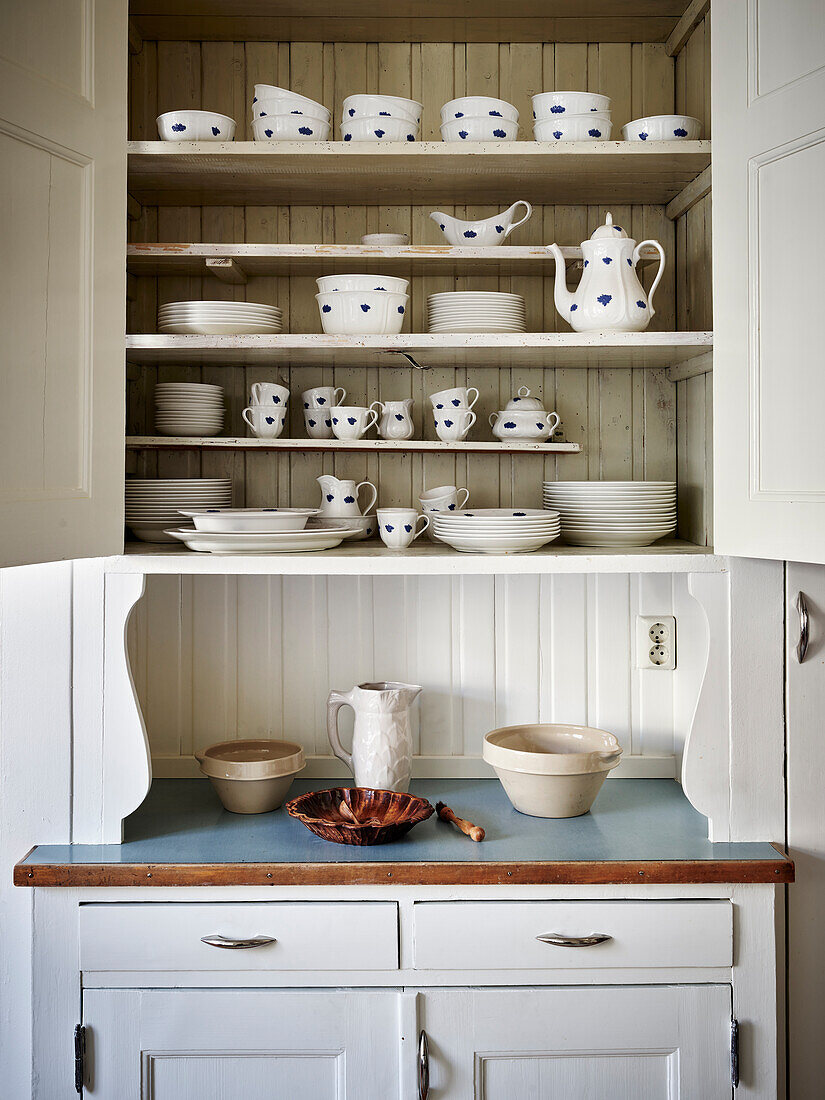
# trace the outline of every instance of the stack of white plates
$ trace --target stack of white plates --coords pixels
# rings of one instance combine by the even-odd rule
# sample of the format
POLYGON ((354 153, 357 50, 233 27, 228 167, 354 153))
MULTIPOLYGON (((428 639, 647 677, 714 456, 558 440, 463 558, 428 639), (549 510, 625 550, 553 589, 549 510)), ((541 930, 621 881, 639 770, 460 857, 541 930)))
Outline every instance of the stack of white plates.
POLYGON ((428 331, 434 333, 497 333, 522 332, 526 330, 525 308, 523 296, 510 293, 474 291, 470 292, 447 292, 428 296, 428 331))
MULTIPOLYGON (((361 529, 343 519, 313 518, 309 515, 314 510, 271 510, 268 523, 264 510, 249 511, 249 523, 237 520, 243 510, 232 512, 234 530, 228 530, 229 524, 219 531, 220 523, 208 524, 215 529, 209 531, 187 527, 173 527, 165 532, 173 540, 179 540, 194 551, 222 554, 266 554, 307 552, 325 550, 339 545, 345 538, 358 533, 361 529)), ((194 522, 203 524, 202 518, 193 515, 194 522)))
POLYGON ((429 513, 434 537, 461 552, 489 553, 520 553, 534 551, 557 538, 560 532, 559 514, 544 510, 526 509, 483 508, 457 512, 443 512, 429 513))
POLYGON ((275 306, 246 302, 224 301, 184 301, 164 304, 158 308, 158 329, 159 333, 209 335, 235 335, 280 333, 282 329, 282 311, 275 306))
POLYGON ((222 386, 196 383, 157 383, 154 394, 155 402, 155 424, 158 434, 172 436, 215 436, 220 432, 224 421, 224 395, 222 386))
POLYGON ((645 546, 674 533, 676 528, 676 484, 671 482, 635 481, 586 481, 582 482, 543 482, 543 506, 561 514, 562 536, 569 544, 594 546, 645 546))
POLYGON ((179 524, 181 509, 219 508, 231 506, 232 488, 231 479, 223 478, 210 479, 198 478, 164 479, 147 479, 127 478, 125 488, 125 521, 137 538, 143 541, 168 543, 176 541, 163 530, 179 524))

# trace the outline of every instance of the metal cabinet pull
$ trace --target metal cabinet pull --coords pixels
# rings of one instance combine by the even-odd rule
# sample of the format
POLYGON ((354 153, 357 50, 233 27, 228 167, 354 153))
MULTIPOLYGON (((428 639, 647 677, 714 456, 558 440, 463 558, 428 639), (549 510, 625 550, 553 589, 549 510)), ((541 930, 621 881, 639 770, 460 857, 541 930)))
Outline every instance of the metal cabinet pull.
POLYGON ((597 945, 611 940, 613 937, 608 934, 595 933, 588 936, 580 937, 571 937, 556 933, 550 933, 539 935, 535 938, 541 942, 556 946, 565 947, 587 947, 597 945))
POLYGON ((429 1093, 429 1062, 428 1041, 426 1033, 422 1028, 419 1037, 418 1062, 418 1100, 427 1100, 429 1093))
POLYGON ((796 648, 796 657, 799 664, 803 663, 807 652, 809 641, 809 615, 807 601, 805 595, 800 591, 797 596, 796 603, 796 607, 799 617, 799 636, 796 648))
POLYGON ((225 949, 245 949, 254 948, 271 944, 277 942, 275 938, 263 935, 245 939, 237 938, 229 938, 219 935, 209 935, 201 938, 201 942, 214 947, 225 949))

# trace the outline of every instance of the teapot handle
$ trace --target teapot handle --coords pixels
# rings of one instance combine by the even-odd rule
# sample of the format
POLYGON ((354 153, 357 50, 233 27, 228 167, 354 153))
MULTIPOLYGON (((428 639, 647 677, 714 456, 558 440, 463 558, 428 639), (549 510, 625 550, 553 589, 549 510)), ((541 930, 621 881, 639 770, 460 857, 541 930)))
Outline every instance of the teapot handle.
POLYGON ((532 214, 532 205, 525 200, 519 200, 513 204, 508 212, 514 211, 520 206, 524 206, 527 212, 520 220, 511 224, 506 230, 505 237, 509 236, 512 231, 516 229, 530 218, 532 214))
POLYGON ((345 763, 354 775, 352 755, 346 752, 341 744, 338 727, 338 714, 342 706, 351 704, 349 694, 334 690, 329 693, 327 704, 327 728, 328 736, 334 755, 345 763))
POLYGON ((649 313, 651 317, 654 315, 653 301, 654 293, 662 277, 665 267, 665 254, 660 242, 653 240, 645 240, 635 246, 632 256, 635 270, 641 250, 644 245, 652 245, 658 252, 660 260, 657 272, 652 285, 647 295, 648 301, 649 313))

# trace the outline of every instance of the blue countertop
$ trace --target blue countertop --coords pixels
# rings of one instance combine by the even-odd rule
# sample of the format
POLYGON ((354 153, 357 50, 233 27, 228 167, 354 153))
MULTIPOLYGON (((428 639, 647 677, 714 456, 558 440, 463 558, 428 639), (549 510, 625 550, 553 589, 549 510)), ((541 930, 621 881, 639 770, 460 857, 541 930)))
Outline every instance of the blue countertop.
MULTIPOLYGON (((456 814, 484 827, 487 839, 476 844, 434 815, 394 844, 362 847, 333 844, 320 839, 281 809, 264 815, 237 815, 225 812, 207 780, 156 780, 144 804, 126 820, 124 843, 117 845, 46 845, 35 848, 15 869, 15 881, 22 885, 134 885, 298 883, 398 882, 685 882, 792 881, 793 866, 769 843, 712 843, 707 840, 707 820, 690 806, 677 782, 670 780, 607 780, 590 813, 577 818, 557 820, 530 817, 514 811, 497 779, 413 781, 410 792, 449 805, 456 814)), ((322 780, 295 781, 289 797, 328 785, 322 780)))

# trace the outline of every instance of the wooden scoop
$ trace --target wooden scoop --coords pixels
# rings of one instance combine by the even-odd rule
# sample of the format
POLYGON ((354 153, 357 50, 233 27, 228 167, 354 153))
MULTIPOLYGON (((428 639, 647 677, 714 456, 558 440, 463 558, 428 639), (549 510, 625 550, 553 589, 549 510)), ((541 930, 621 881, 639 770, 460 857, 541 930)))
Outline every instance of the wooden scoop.
POLYGON ((456 816, 451 809, 443 803, 439 801, 436 805, 436 810, 439 818, 444 821, 454 824, 458 827, 460 831, 476 842, 480 842, 484 840, 485 836, 485 832, 483 828, 456 816))

